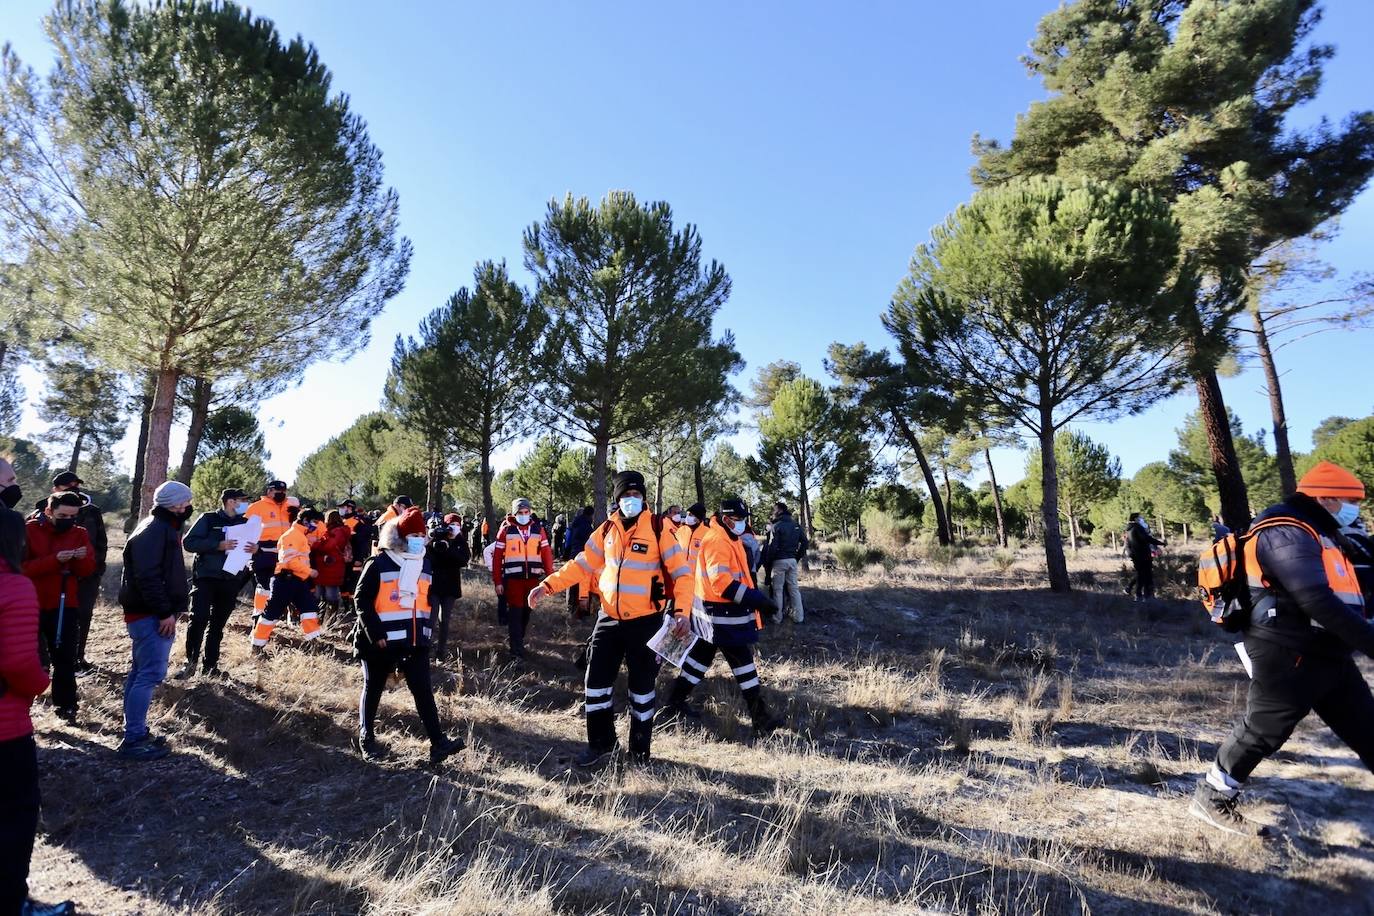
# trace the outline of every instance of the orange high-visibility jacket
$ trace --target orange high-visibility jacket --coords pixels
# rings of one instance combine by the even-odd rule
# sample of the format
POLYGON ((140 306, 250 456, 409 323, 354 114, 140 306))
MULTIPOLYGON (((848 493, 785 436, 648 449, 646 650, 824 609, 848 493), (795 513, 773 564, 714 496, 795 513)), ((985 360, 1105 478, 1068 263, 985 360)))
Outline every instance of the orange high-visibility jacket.
POLYGON ((686 553, 665 528, 656 535, 651 513, 642 511, 627 531, 618 510, 590 536, 584 549, 576 558, 545 579, 544 584, 550 591, 556 593, 574 585, 585 586, 595 585, 606 615, 618 619, 631 619, 661 612, 665 599, 672 598, 680 610, 690 607, 693 593, 692 579, 686 561, 686 553), (655 582, 662 586, 663 593, 659 600, 655 600, 655 582), (662 582, 665 569, 672 580, 671 584, 662 582))
POLYGON ((675 532, 675 537, 678 543, 686 552, 689 570, 695 571, 697 558, 700 550, 701 540, 706 531, 705 520, 694 527, 684 524, 678 526, 675 532))
POLYGON ((362 572, 357 593, 360 614, 365 629, 371 641, 385 638, 390 647, 422 647, 428 645, 431 633, 430 618, 431 609, 429 596, 432 568, 427 558, 423 560, 412 607, 400 590, 401 567, 391 555, 385 551, 370 559, 362 572))
POLYGON ((498 529, 492 563, 493 584, 500 585, 507 579, 516 578, 540 579, 553 569, 553 557, 547 533, 540 521, 534 520, 522 530, 512 515, 498 529))
POLYGON ((762 629, 762 620, 757 612, 749 613, 740 607, 747 589, 755 587, 746 550, 741 538, 728 531, 714 517, 698 527, 700 546, 694 568, 694 597, 691 606, 692 612, 710 612, 713 625, 739 625, 751 618, 756 629, 762 629))
POLYGON ((309 580, 311 571, 310 559, 311 539, 304 526, 294 522, 278 541, 278 561, 274 571, 278 574, 289 572, 303 580, 309 580))
POLYGON ((256 516, 261 519, 262 527, 259 544, 274 545, 286 532, 290 524, 287 512, 289 506, 284 502, 279 504, 264 496, 250 505, 245 516, 256 516))
MULTIPOLYGON (((1305 522, 1295 518, 1276 517, 1258 522, 1251 530, 1256 531, 1268 525, 1287 524, 1303 529, 1319 543, 1327 580, 1333 592, 1343 603, 1363 617, 1365 613, 1364 597, 1353 565, 1337 543, 1331 538, 1324 536, 1305 522)), ((1245 544, 1245 568, 1251 590, 1265 590, 1255 600, 1255 610, 1262 612, 1276 606, 1270 582, 1266 577, 1260 563, 1258 552, 1259 537, 1249 537, 1245 544)))

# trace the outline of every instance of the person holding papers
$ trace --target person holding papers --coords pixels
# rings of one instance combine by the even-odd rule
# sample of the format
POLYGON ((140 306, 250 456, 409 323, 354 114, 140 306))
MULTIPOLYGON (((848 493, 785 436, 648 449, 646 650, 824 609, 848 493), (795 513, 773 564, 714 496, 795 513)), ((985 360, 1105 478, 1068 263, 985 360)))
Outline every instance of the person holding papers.
POLYGON ((742 536, 748 527, 749 509, 741 499, 724 499, 718 513, 694 532, 700 543, 695 562, 695 592, 690 613, 709 616, 711 637, 699 639, 685 658, 664 715, 662 724, 700 716, 686 705, 689 694, 707 673, 718 649, 731 668, 752 719, 755 736, 765 736, 783 725, 784 721, 770 712, 764 701, 752 647, 762 626, 759 610, 775 615, 778 609, 772 600, 755 586, 742 536))
POLYGON ((173 676, 178 679, 187 679, 195 673, 198 661, 202 661, 202 672, 208 676, 221 676, 218 663, 223 630, 235 607, 237 595, 247 574, 246 564, 238 563, 238 572, 226 572, 226 560, 232 552, 238 551, 251 557, 257 550, 257 542, 241 542, 226 535, 226 529, 244 523, 249 504, 245 490, 233 488, 222 490, 220 509, 203 513, 182 540, 184 550, 195 554, 192 572, 193 583, 190 596, 191 618, 185 643, 186 662, 173 676), (203 661, 200 654, 204 643, 203 661))

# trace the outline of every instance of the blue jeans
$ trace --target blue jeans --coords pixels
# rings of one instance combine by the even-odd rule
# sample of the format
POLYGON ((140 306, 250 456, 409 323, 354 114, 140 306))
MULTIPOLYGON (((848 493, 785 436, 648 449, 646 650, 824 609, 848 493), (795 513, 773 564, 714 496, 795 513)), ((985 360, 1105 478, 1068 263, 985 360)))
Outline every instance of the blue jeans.
POLYGON ((164 637, 158 633, 158 619, 145 617, 126 624, 132 643, 132 665, 125 683, 123 704, 125 733, 125 741, 132 743, 143 739, 147 734, 146 720, 154 689, 165 678, 174 637, 164 637))

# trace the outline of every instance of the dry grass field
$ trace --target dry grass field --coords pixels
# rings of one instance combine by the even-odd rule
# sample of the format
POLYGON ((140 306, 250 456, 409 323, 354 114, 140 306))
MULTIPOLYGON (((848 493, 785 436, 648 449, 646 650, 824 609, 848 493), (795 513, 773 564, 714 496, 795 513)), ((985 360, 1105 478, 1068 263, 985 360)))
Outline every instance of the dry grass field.
POLYGON ((1317 723, 1306 723, 1282 755, 1260 768, 1251 795, 1260 816, 1284 828, 1280 840, 1250 841, 1204 832, 1185 812, 1196 776, 1224 736, 1244 694, 1244 674, 1228 644, 1189 602, 1133 603, 1121 594, 1117 559, 1087 550, 1071 561, 1079 592, 1061 599, 1038 588, 1038 559, 1027 550, 1012 564, 992 558, 889 564, 852 577, 825 570, 804 576, 808 621, 765 633, 760 666, 767 691, 790 728, 754 743, 727 668, 719 663, 707 684, 703 728, 657 735, 653 765, 587 774, 570 768, 583 739, 576 651, 588 625, 566 621, 553 601, 534 616, 528 662, 508 664, 489 589, 473 570, 457 631, 462 660, 436 670, 441 713, 464 732, 470 747, 436 773, 403 685, 389 691, 378 726, 393 755, 381 765, 364 762, 350 749, 360 677, 337 628, 314 653, 298 649, 291 628, 280 629, 271 659, 258 667, 248 657, 245 609, 226 638, 228 681, 167 682, 154 703, 152 728, 171 737, 176 753, 154 764, 129 764, 114 756, 128 644, 116 608, 101 607, 92 656, 100 671, 82 682, 83 722, 68 728, 41 701, 36 710, 45 806, 31 884, 39 899, 75 898, 86 912, 102 914, 767 914, 1348 913, 1374 909, 1374 778, 1317 723))

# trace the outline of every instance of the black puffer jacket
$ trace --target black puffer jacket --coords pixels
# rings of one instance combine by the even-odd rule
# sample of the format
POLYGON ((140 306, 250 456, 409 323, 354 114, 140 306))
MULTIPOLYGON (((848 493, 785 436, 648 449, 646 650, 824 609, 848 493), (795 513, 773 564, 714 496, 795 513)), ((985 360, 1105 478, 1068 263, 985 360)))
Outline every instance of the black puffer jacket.
POLYGON ((469 548, 461 536, 431 541, 426 550, 427 558, 432 568, 431 596, 436 600, 449 597, 462 597, 461 576, 462 571, 467 565, 470 558, 469 548))
POLYGON ((1164 542, 1152 536, 1144 526, 1137 522, 1128 526, 1125 537, 1128 556, 1134 560, 1149 560, 1152 556, 1151 547, 1156 546, 1164 547, 1164 542))
POLYGON ((181 541, 181 521, 165 509, 157 508, 139 524, 124 548, 119 600, 126 617, 151 616, 161 619, 186 612, 189 604, 189 585, 181 541))
MULTIPOLYGON (((1282 644, 1302 654, 1345 655, 1353 649, 1374 657, 1374 627, 1331 590, 1322 557, 1322 545, 1303 529, 1289 524, 1264 529, 1257 534, 1256 552, 1263 574, 1272 587, 1251 589, 1255 611, 1245 636, 1282 644)), ((1347 557, 1358 563, 1363 552, 1340 532, 1335 519, 1312 498, 1299 493, 1259 514, 1252 525, 1277 516, 1295 517, 1341 546, 1347 557)))

